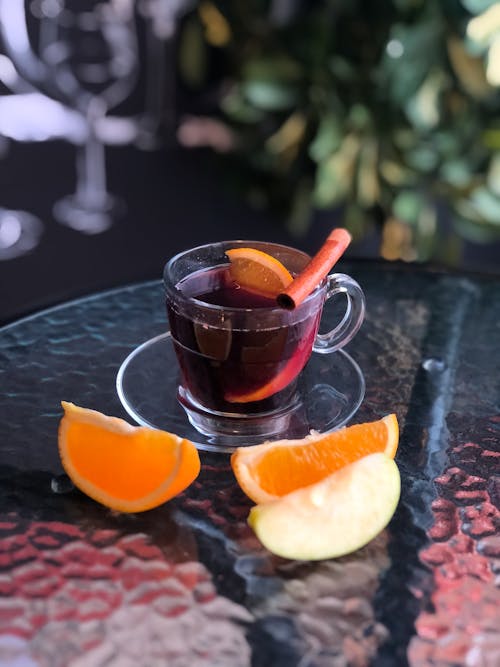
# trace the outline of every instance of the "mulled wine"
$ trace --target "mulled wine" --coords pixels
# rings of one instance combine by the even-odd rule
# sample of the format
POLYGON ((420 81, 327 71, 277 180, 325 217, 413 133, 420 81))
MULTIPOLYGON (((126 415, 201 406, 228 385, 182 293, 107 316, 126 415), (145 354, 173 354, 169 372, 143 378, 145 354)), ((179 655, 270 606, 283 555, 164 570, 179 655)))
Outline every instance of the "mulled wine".
POLYGON ((177 302, 167 298, 167 309, 172 337, 182 376, 182 384, 196 402, 213 411, 225 413, 242 413, 271 412, 287 403, 295 391, 296 379, 309 358, 319 325, 322 307, 306 310, 301 314, 291 315, 278 310, 274 299, 251 292, 234 283, 229 274, 228 266, 224 264, 190 273, 175 285, 183 298, 177 302), (192 309, 186 310, 179 304, 183 299, 199 305, 199 315, 193 316, 192 309))

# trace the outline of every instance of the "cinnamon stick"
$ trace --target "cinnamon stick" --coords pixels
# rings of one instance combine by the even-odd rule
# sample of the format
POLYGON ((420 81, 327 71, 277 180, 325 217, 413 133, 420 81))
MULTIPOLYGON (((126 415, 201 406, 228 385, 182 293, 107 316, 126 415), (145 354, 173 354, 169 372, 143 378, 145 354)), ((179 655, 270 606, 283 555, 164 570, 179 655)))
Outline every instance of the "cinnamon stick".
POLYGON ((284 291, 277 296, 277 302, 280 307, 290 310, 292 310, 301 304, 323 280, 346 250, 352 239, 350 234, 345 228, 334 228, 318 251, 302 271, 290 284, 284 291))

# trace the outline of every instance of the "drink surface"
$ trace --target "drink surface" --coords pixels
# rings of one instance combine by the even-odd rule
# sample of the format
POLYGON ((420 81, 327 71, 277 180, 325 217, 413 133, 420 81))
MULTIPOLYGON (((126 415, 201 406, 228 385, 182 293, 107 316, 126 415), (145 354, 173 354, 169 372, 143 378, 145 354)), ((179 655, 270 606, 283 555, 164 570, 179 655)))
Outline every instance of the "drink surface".
POLYGON ((227 267, 217 267, 217 268, 200 271, 192 274, 185 280, 178 284, 178 288, 186 295, 208 304, 231 308, 268 308, 277 306, 275 299, 250 292, 234 283, 229 274, 227 267))
POLYGON ((192 273, 176 286, 184 295, 202 304, 220 306, 222 310, 217 326, 203 322, 198 315, 190 317, 169 304, 167 309, 173 339, 183 378, 183 385, 199 403, 211 409, 223 412, 239 412, 252 413, 277 409, 287 402, 294 390, 294 381, 308 360, 319 323, 320 311, 292 324, 292 317, 284 314, 280 326, 262 327, 264 309, 274 308, 276 303, 274 299, 252 293, 235 284, 230 277, 227 265, 192 273), (251 311, 245 317, 246 325, 241 327, 235 309, 251 311))

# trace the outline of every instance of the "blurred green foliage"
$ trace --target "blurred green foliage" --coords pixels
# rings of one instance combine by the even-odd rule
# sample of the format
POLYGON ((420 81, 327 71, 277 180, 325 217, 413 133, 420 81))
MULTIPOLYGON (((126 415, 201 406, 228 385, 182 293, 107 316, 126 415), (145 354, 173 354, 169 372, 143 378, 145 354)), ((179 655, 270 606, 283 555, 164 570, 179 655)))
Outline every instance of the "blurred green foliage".
POLYGON ((219 115, 235 139, 232 154, 226 158, 254 204, 280 211, 297 235, 306 230, 315 209, 342 209, 344 222, 356 238, 362 238, 376 219, 382 225, 383 255, 395 258, 426 260, 432 258, 451 263, 456 256, 459 238, 485 243, 500 236, 500 3, 489 0, 323 0, 248 0, 244 1, 214 0, 200 3, 182 25, 179 68, 184 81, 192 87, 203 86, 209 54, 217 53, 224 64, 217 97, 219 115))

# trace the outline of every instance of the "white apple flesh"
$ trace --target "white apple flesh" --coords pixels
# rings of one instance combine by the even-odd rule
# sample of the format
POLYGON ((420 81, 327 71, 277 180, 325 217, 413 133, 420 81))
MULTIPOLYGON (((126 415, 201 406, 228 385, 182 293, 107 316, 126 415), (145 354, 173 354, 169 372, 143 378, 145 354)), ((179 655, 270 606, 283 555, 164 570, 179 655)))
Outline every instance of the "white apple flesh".
POLYGON ((365 457, 341 469, 317 483, 294 491, 276 500, 253 507, 248 520, 260 541, 269 551, 286 558, 300 560, 317 560, 337 557, 348 554, 364 546, 386 527, 395 512, 400 496, 401 487, 399 470, 393 459, 382 453, 376 453, 365 457))

